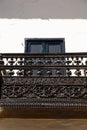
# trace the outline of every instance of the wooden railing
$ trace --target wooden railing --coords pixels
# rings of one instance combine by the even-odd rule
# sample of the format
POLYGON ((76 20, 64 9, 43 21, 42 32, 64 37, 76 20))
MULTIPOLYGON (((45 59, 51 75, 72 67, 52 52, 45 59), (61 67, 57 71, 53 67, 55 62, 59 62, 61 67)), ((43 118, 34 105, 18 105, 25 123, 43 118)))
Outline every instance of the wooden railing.
POLYGON ((13 54, 9 53, 11 54, 0 54, 0 63, 1 81, 0 86, 1 84, 0 95, 1 99, 0 100, 0 106, 3 107, 21 107, 46 108, 87 108, 87 53, 74 53, 54 54, 25 54, 16 54, 18 53, 13 54))

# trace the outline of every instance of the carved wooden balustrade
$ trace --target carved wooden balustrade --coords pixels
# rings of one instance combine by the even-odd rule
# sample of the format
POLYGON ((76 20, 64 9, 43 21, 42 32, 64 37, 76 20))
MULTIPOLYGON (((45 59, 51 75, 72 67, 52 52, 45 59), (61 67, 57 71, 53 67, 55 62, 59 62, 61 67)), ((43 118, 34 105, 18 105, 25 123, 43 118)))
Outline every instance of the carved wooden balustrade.
POLYGON ((23 108, 27 107, 32 108, 66 108, 64 109, 72 108, 81 109, 79 108, 86 109, 87 107, 87 53, 66 53, 64 54, 0 54, 0 70, 2 74, 2 78, 1 81, 3 80, 0 85, 1 89, 0 90, 1 97, 0 95, 0 105, 1 107, 10 108, 8 107, 18 108, 23 107, 23 108))

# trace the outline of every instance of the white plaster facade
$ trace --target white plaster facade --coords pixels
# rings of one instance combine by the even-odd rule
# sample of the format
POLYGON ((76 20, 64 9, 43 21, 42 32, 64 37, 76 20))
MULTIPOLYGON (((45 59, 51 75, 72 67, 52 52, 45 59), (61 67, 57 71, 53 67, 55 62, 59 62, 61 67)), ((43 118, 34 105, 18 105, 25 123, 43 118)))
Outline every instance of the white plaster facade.
POLYGON ((29 20, 23 19, 0 19, 0 53, 6 53, 4 52, 10 53, 15 52, 13 53, 20 52, 24 52, 24 38, 65 38, 66 53, 67 52, 87 52, 87 20, 74 20, 70 19, 66 20, 58 19, 54 20, 52 19, 48 20, 34 19, 27 19, 29 20))
POLYGON ((61 38, 61 37, 65 38, 66 52, 86 52, 87 50, 87 19, 86 21, 87 15, 87 0, 0 0, 0 53, 7 52, 24 52, 24 38, 50 38, 58 37, 61 38))

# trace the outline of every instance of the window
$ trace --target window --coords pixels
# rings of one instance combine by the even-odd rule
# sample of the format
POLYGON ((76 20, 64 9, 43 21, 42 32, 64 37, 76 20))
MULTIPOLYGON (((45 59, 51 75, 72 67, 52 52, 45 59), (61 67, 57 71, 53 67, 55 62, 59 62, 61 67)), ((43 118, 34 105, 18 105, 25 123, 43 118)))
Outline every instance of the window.
POLYGON ((51 38, 47 39, 43 38, 45 39, 25 39, 25 52, 28 53, 64 53, 65 51, 65 42, 64 38, 55 39, 57 38, 53 39, 51 38))

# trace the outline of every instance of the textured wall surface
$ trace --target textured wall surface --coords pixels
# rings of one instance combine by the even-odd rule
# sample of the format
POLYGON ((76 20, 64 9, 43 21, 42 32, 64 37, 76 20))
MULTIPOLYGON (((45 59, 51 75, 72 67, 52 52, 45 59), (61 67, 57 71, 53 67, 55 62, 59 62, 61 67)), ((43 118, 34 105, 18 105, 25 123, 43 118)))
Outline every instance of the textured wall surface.
POLYGON ((87 13, 86 15, 87 9, 87 0, 0 0, 0 18, 21 18, 25 19, 26 18, 87 18, 87 13))
POLYGON ((87 118, 86 120, 78 119, 71 120, 69 119, 47 119, 49 120, 45 119, 15 119, 11 118, 9 119, 0 119, 0 130, 87 130, 87 118))

